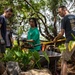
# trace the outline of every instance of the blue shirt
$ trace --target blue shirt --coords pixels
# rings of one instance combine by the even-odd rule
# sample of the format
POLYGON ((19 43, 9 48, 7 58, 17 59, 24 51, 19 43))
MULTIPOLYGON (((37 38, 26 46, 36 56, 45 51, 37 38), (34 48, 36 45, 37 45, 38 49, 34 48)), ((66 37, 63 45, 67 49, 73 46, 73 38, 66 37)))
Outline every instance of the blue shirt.
POLYGON ((6 19, 2 14, 0 17, 0 24, 2 25, 1 28, 1 34, 3 39, 6 40, 6 28, 7 22, 6 24, 6 19))
POLYGON ((67 43, 72 40, 74 40, 73 35, 72 37, 72 33, 75 37, 75 15, 70 15, 72 14, 68 15, 67 15, 62 19, 61 24, 61 29, 64 29, 65 31, 66 39, 66 43, 67 43))

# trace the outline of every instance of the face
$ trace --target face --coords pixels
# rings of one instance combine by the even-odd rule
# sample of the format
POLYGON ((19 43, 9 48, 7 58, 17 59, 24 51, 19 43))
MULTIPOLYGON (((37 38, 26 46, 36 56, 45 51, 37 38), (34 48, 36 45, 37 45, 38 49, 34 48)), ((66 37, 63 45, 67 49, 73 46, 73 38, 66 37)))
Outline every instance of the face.
POLYGON ((65 15, 65 10, 64 10, 61 8, 58 9, 58 14, 62 17, 66 16, 65 15))
POLYGON ((35 24, 33 20, 31 19, 29 22, 29 23, 31 27, 35 27, 35 24))
POLYGON ((7 12, 6 13, 6 18, 8 18, 12 17, 13 13, 9 11, 7 12))

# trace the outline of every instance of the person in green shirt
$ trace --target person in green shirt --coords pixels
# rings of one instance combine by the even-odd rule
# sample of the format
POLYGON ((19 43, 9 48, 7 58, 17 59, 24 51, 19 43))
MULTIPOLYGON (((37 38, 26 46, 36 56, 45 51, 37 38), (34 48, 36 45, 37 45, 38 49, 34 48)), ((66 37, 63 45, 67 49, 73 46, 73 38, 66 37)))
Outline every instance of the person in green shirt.
MULTIPOLYGON (((27 40, 29 43, 30 44, 33 46, 37 45, 35 44, 40 44, 40 40, 39 35, 40 37, 39 33, 39 29, 38 31, 37 25, 36 18, 29 18, 30 29, 29 29, 27 37, 27 40)), ((37 46, 32 49, 29 50, 32 51, 32 52, 36 50, 36 51, 40 51, 41 49, 40 45, 38 46, 37 46)))

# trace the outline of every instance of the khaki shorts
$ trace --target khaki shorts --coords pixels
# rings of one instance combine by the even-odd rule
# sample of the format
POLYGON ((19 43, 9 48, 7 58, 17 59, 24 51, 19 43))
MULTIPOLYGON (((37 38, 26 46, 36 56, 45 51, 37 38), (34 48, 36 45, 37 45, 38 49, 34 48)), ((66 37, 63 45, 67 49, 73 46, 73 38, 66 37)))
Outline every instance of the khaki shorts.
POLYGON ((72 60, 71 59, 71 58, 73 54, 75 51, 75 46, 70 52, 68 48, 68 43, 64 44, 66 45, 66 50, 62 52, 62 54, 61 58, 66 61, 72 60))

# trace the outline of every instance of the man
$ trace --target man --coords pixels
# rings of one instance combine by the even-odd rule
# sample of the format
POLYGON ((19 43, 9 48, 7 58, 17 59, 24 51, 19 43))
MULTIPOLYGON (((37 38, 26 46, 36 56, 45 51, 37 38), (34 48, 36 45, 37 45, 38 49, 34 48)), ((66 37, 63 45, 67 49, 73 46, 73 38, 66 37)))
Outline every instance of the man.
POLYGON ((75 35, 75 15, 70 14, 66 7, 64 6, 60 6, 58 9, 58 14, 62 17, 63 17, 62 21, 61 22, 61 30, 57 36, 55 37, 53 41, 56 42, 59 38, 63 36, 64 32, 65 33, 66 39, 66 50, 62 53, 62 57, 61 68, 61 75, 67 75, 67 61, 69 61, 70 60, 72 55, 74 51, 74 49, 71 51, 68 50, 68 45, 69 41, 74 40, 73 36, 72 35, 72 34, 75 35))
MULTIPOLYGON (((39 33, 39 31, 37 27, 37 22, 36 18, 29 18, 30 29, 29 29, 27 37, 27 43, 28 41, 31 46, 35 46, 36 44, 40 44, 39 33)), ((34 50, 35 52, 35 50, 39 52, 41 48, 40 49, 40 45, 38 46, 37 46, 32 49, 29 50, 33 52, 34 50)))
POLYGON ((4 12, 0 17, 0 53, 3 55, 5 53, 5 49, 6 37, 6 28, 7 22, 6 24, 6 19, 11 17, 13 15, 13 11, 12 8, 8 8, 4 10, 4 12))
POLYGON ((8 25, 7 24, 6 31, 6 48, 10 48, 11 49, 13 45, 13 41, 12 34, 12 30, 10 26, 8 25))

